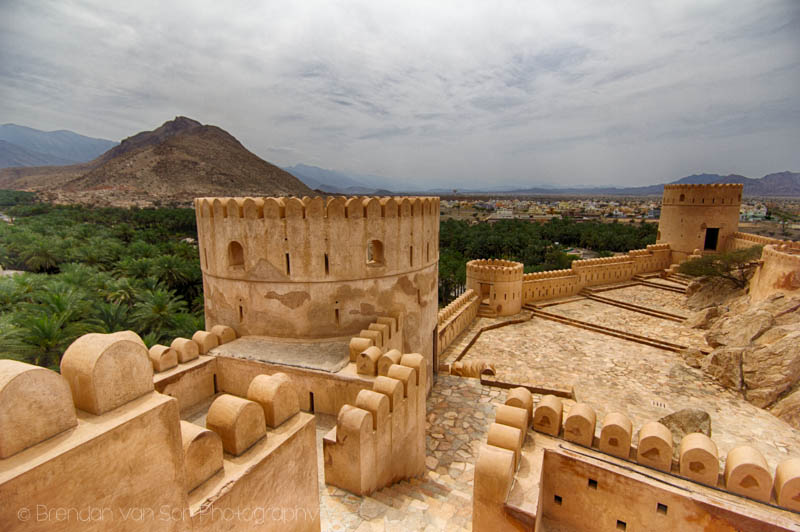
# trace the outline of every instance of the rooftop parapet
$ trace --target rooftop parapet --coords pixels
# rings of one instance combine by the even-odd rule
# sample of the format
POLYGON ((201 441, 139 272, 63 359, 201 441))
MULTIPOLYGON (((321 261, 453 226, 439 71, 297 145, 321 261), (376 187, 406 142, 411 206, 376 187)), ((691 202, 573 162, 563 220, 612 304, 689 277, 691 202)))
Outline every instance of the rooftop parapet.
POLYGON ((309 218, 346 218, 353 219, 386 217, 411 217, 438 214, 439 197, 403 197, 399 198, 389 197, 344 197, 338 196, 325 198, 319 197, 265 197, 261 198, 245 197, 210 197, 196 198, 194 204, 199 217, 220 219, 231 218, 264 219, 309 218))
POLYGON ((467 276, 480 281, 495 282, 509 282, 521 280, 523 276, 523 271, 524 267, 522 263, 518 262, 499 259, 478 259, 467 262, 467 276))
POLYGON ((672 185, 665 185, 662 202, 663 205, 692 206, 740 206, 743 184, 712 184, 708 185, 694 184, 674 184, 672 185))

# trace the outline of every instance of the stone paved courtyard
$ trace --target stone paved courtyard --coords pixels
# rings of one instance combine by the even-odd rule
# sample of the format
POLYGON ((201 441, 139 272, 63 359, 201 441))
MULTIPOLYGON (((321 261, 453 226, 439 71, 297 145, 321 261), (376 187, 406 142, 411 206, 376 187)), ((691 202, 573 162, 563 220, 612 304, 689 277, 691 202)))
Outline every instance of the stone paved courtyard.
MULTIPOLYGON (((538 318, 484 332, 461 360, 485 360, 495 362, 499 381, 574 389, 577 399, 591 405, 598 412, 598 429, 603 416, 610 411, 626 412, 633 420, 635 433, 642 424, 689 406, 706 410, 712 418, 712 436, 719 448, 722 467, 726 453, 736 445, 751 444, 763 453, 771 469, 787 457, 800 455, 800 432, 710 380, 699 370, 688 367, 676 353, 538 318)), ((473 468, 496 408, 505 398, 505 390, 480 385, 479 380, 440 375, 428 400, 426 472, 424 478, 401 482, 367 497, 359 497, 325 484, 321 439, 335 424, 335 417, 317 415, 318 450, 322 530, 471 530, 473 468)), ((547 307, 550 313, 561 309, 564 315, 649 336, 660 331, 668 341, 702 342, 702 332, 684 328, 681 324, 592 301, 583 300, 547 307)), ((688 314, 684 295, 644 286, 634 286, 602 292, 602 296, 680 314, 688 314)), ((527 311, 514 316, 501 318, 477 318, 441 356, 440 361, 451 364, 483 326, 531 315, 527 311)), ((567 412, 575 401, 565 400, 567 412)), ((534 394, 537 404, 542 397, 534 394)))

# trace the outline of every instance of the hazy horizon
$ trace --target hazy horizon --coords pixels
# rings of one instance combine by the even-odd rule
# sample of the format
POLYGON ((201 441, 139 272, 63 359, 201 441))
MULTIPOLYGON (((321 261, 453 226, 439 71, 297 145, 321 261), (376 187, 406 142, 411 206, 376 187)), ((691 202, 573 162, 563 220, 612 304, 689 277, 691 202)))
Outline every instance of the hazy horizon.
POLYGON ((350 174, 382 176, 407 182, 410 188, 476 188, 490 186, 638 186, 667 182, 696 173, 740 174, 751 177, 800 168, 800 2, 789 0, 732 3, 719 1, 650 3, 567 1, 557 5, 514 2, 492 5, 476 3, 406 3, 401 7, 374 2, 333 5, 321 2, 222 5, 210 2, 161 3, 148 0, 124 6, 94 0, 65 3, 52 0, 28 4, 0 4, 0 120, 43 130, 67 129, 87 136, 119 140, 181 115, 224 128, 260 157, 280 166, 307 164, 350 174))

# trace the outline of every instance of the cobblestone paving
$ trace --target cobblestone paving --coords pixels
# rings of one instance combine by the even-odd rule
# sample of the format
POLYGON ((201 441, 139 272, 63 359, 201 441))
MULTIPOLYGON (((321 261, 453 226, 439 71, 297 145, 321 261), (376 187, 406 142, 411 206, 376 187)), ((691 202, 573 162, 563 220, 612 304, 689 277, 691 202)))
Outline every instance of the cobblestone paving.
POLYGON ((325 485, 321 438, 336 424, 333 416, 317 415, 318 459, 322 531, 360 531, 454 531, 471 530, 472 492, 474 466, 481 444, 485 443, 489 424, 493 421, 496 406, 505 400, 505 391, 481 386, 478 380, 440 375, 428 400, 426 473, 423 478, 402 482, 366 497, 359 497, 334 487, 325 485))
POLYGON ((688 316, 691 311, 687 308, 685 295, 642 285, 637 286, 633 286, 601 292, 600 296, 606 297, 680 315, 688 316))
POLYGON ((549 307, 544 309, 551 313, 647 337, 686 346, 701 348, 708 347, 704 337, 705 331, 686 327, 677 322, 618 307, 606 303, 586 299, 549 307))

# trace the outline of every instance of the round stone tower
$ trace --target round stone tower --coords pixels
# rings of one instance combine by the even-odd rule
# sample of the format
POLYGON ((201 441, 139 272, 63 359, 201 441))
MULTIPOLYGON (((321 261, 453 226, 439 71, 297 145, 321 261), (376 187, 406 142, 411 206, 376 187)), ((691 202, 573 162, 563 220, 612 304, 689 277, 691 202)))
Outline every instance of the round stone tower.
POLYGON ((725 250, 729 239, 738 229, 738 223, 743 184, 680 185, 665 185, 658 230, 657 243, 668 243, 672 251, 672 263, 678 263, 698 249, 707 254, 725 250))
POLYGON ((437 323, 439 200, 434 197, 379 198, 375 197, 268 198, 199 198, 195 200, 200 255, 204 286, 206 328, 221 324, 234 328, 239 335, 253 335, 292 340, 317 341, 345 338, 356 335, 379 317, 396 317, 403 326, 403 353, 417 352, 432 360, 437 323))
POLYGON ((480 296, 481 302, 479 314, 485 316, 508 316, 520 312, 522 304, 523 263, 498 259, 478 259, 467 262, 466 269, 467 289, 472 289, 480 296))

